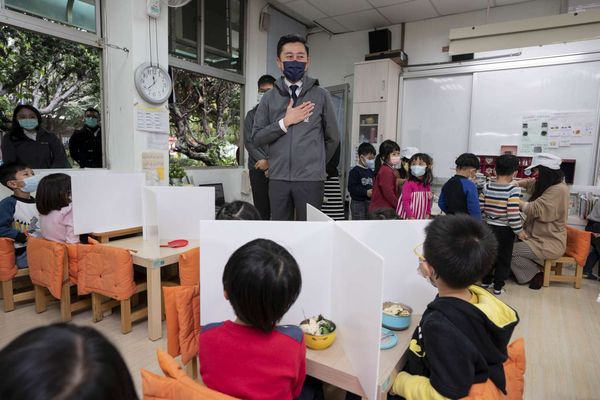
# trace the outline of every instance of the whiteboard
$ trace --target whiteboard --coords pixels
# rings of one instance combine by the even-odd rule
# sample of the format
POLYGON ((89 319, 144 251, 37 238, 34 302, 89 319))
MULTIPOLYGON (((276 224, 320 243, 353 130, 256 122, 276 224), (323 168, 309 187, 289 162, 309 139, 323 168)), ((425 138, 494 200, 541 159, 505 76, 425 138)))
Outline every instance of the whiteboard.
MULTIPOLYGON (((583 63, 525 68, 508 70, 479 72, 473 73, 473 91, 471 115, 469 151, 478 154, 499 154, 501 144, 521 146, 522 118, 527 113, 550 112, 590 111, 598 115, 600 90, 600 61, 583 63)), ((566 159, 576 159, 575 184, 594 184, 595 155, 598 142, 598 124, 596 116, 594 144, 573 145, 547 151, 566 159)))
POLYGON ((402 148, 410 146, 415 147, 433 157, 434 163, 433 173, 436 178, 448 178, 454 175, 454 162, 457 156, 465 152, 468 148, 472 85, 472 74, 420 78, 403 79, 402 97, 401 130, 399 143, 402 148))

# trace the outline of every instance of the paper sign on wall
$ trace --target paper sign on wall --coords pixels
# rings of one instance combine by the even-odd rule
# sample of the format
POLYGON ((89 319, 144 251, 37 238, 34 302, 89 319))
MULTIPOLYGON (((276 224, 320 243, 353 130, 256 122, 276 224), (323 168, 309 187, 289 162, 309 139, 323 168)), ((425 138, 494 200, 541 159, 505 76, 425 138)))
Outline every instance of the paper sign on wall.
POLYGON ((148 107, 139 105, 135 107, 136 129, 142 131, 168 133, 169 131, 169 112, 163 108, 157 107, 148 107))
POLYGON ((525 115, 522 120, 521 143, 521 149, 523 154, 532 154, 545 152, 548 148, 548 123, 549 117, 547 113, 541 113, 539 114, 533 114, 525 115))
POLYGON ((570 138, 570 144, 593 144, 596 118, 594 112, 590 111, 575 111, 573 112, 557 112, 549 114, 549 134, 551 137, 570 138))
POLYGON ((142 152, 142 170, 145 174, 145 179, 146 185, 150 186, 155 185, 166 184, 165 173, 164 168, 165 154, 162 152, 142 152))

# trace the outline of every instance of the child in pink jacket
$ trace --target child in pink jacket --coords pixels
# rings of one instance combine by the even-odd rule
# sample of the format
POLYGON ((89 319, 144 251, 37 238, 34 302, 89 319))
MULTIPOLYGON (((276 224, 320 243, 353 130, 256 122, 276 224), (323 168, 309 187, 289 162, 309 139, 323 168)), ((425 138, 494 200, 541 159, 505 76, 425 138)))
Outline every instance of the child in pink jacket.
POLYGON ((432 159, 429 155, 422 153, 417 153, 410 158, 410 168, 408 172, 408 179, 404 184, 402 188, 402 193, 398 202, 396 211, 401 219, 429 219, 431 214, 432 202, 433 196, 430 186, 433 179, 432 168, 432 159))
POLYGON ((71 177, 62 173, 56 173, 48 175, 41 179, 36 194, 36 204, 40 217, 41 233, 44 238, 51 241, 66 243, 79 243, 79 236, 74 234, 71 195, 71 177))

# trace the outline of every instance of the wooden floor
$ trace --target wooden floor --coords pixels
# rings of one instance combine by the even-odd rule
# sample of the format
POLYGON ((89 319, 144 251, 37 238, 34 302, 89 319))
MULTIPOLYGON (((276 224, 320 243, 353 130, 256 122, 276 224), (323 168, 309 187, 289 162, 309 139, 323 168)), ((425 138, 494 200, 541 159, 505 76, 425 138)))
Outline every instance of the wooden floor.
MULTIPOLYGON (((533 400, 600 399, 600 304, 596 302, 600 286, 600 282, 585 280, 580 291, 567 284, 556 284, 538 291, 533 291, 524 286, 509 283, 505 294, 500 297, 517 310, 521 320, 512 338, 524 337, 526 341, 527 365, 525 398, 533 400)), ((158 373, 155 352, 156 348, 166 349, 166 339, 152 342, 147 339, 147 323, 143 322, 135 324, 132 332, 125 336, 120 333, 119 314, 115 313, 96 324, 91 323, 91 312, 84 312, 74 317, 74 323, 93 326, 105 334, 121 351, 129 367, 136 385, 141 393, 140 367, 158 373)), ((28 329, 60 320, 60 315, 57 303, 50 307, 46 313, 36 314, 32 303, 17 306, 15 311, 8 313, 0 312, 0 348, 28 329)))

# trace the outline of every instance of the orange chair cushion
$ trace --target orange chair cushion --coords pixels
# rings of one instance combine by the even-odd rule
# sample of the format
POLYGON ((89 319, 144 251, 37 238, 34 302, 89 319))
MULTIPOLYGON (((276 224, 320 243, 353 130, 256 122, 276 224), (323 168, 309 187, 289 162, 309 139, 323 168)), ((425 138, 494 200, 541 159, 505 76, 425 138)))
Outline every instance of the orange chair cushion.
POLYGON ((196 356, 198 351, 198 335, 200 328, 200 298, 199 285, 192 286, 163 287, 164 300, 167 326, 167 349, 169 354, 174 357, 181 355, 183 364, 186 364, 196 356))
POLYGON ((180 287, 173 287, 163 286, 163 297, 165 310, 167 337, 167 351, 172 357, 176 357, 181 354, 179 338, 179 324, 177 315, 176 300, 175 294, 180 287))
POLYGON ((462 398, 462 400, 522 400, 524 392, 525 356, 524 342, 524 338, 519 338, 508 346, 508 358, 504 364, 504 368, 506 379, 506 388, 507 394, 505 395, 498 389, 492 381, 488 379, 486 382, 478 384, 472 386, 467 397, 462 398))
POLYGON ((14 241, 8 238, 0 238, 0 281, 7 281, 12 279, 16 275, 17 271, 15 256, 15 252, 14 241))
POLYGON ((69 276, 70 282, 75 285, 77 285, 78 267, 78 263, 77 254, 78 244, 66 244, 68 254, 69 276))
POLYGON ((200 248, 194 248, 183 253, 179 256, 179 271, 180 281, 181 285, 187 286, 198 285, 200 280, 200 248))
POLYGON ((181 286, 179 290, 175 293, 176 299, 177 315, 179 327, 179 339, 182 363, 186 364, 198 355, 198 336, 200 329, 200 290, 198 284, 193 286, 181 286))
POLYGON ((67 255, 67 250, 65 244, 50 241, 40 238, 31 237, 28 239, 27 252, 27 257, 29 268, 30 277, 34 285, 46 287, 52 296, 60 300, 63 281, 64 265, 67 255))
POLYGON ((129 299, 136 291, 136 285, 134 279, 133 263, 131 255, 127 250, 106 246, 101 244, 93 245, 85 245, 79 244, 77 252, 78 254, 78 293, 82 294, 97 293, 119 301, 129 299))
POLYGON ((567 246, 565 254, 566 255, 574 258, 579 266, 583 266, 585 263, 589 254, 590 250, 592 236, 591 232, 584 231, 567 226, 567 246))
POLYGON ((143 397, 146 400, 172 400, 187 399, 210 400, 235 400, 235 398, 229 396, 215 391, 204 386, 196 382, 186 375, 177 361, 166 353, 159 350, 157 352, 159 364, 165 375, 164 377, 154 374, 144 369, 141 369, 143 397))

